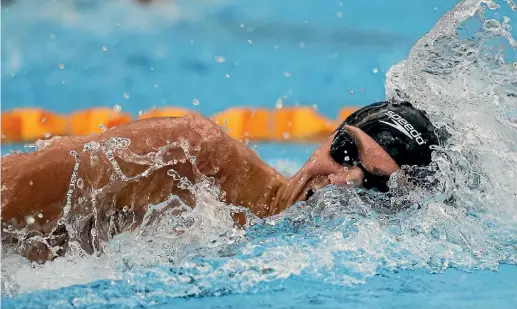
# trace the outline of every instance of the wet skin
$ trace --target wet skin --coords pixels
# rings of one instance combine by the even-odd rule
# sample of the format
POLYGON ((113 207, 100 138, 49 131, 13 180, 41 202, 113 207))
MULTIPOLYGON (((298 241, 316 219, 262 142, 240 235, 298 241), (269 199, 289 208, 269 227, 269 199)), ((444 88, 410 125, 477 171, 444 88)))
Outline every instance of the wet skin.
MULTIPOLYGON (((82 137, 60 137, 49 145, 32 153, 12 154, 2 158, 1 204, 3 233, 2 242, 16 242, 16 231, 22 230, 26 233, 47 237, 50 245, 65 246, 70 238, 78 239, 87 252, 93 252, 93 245, 89 236, 95 211, 96 220, 108 222, 114 216, 127 223, 119 223, 117 232, 134 229, 142 219, 149 205, 164 203, 173 206, 177 201, 176 197, 191 207, 195 207, 195 198, 189 189, 177 184, 180 177, 186 177, 190 183, 195 184, 210 178, 224 193, 218 198, 225 203, 246 207, 257 216, 265 217, 277 214, 297 202, 306 200, 316 191, 330 184, 341 186, 361 186, 364 174, 358 167, 345 167, 332 160, 329 151, 334 134, 330 136, 313 154, 296 175, 288 179, 260 159, 254 151, 241 142, 230 137, 216 124, 199 115, 181 118, 156 118, 137 121, 108 130, 101 134, 82 137), (131 141, 128 147, 112 150, 112 162, 103 151, 84 151, 84 145, 93 142, 105 145, 116 137, 127 138, 131 141), (68 235, 58 221, 65 213, 71 213, 77 218, 79 235, 68 235), (79 161, 75 190, 69 190, 75 163, 79 161), (145 177, 133 177, 145 173, 145 177), (71 154, 72 150, 77 153, 77 157, 71 154), (114 169, 118 164, 120 171, 114 169), (129 212, 131 221, 126 217, 129 212)), ((400 168, 379 145, 358 128, 347 127, 348 131, 358 142, 361 162, 366 169, 380 174, 389 175, 400 168)), ((20 246, 19 252, 31 260, 41 262, 54 258, 65 251, 52 252, 45 243, 37 241, 30 245, 20 246)), ((98 230, 99 238, 109 238, 115 232, 98 230)), ((234 219, 241 224, 246 220, 243 215, 236 214, 234 219)))

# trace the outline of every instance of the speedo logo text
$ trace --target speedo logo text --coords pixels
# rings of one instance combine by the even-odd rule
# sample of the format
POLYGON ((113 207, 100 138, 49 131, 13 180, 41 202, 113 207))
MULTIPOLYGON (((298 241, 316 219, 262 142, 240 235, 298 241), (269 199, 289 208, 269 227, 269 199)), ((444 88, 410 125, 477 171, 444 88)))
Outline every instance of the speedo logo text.
POLYGON ((379 121, 394 128, 398 130, 407 136, 416 141, 418 145, 422 145, 426 143, 422 137, 420 132, 419 132, 409 123, 402 117, 396 113, 392 111, 387 111, 386 114, 393 122, 379 121))

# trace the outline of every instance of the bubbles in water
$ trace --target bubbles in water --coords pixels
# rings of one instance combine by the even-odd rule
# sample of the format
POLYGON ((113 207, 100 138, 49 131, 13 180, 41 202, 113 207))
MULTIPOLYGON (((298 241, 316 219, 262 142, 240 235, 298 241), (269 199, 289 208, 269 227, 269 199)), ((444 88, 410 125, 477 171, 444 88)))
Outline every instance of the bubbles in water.
POLYGON ((130 96, 128 92, 124 92, 123 95, 124 99, 129 99, 130 96))
POLYGON ((60 69, 64 69, 64 64, 59 64, 58 67, 60 69))
POLYGON ((200 102, 199 101, 198 99, 193 99, 192 103, 194 106, 198 106, 200 102))

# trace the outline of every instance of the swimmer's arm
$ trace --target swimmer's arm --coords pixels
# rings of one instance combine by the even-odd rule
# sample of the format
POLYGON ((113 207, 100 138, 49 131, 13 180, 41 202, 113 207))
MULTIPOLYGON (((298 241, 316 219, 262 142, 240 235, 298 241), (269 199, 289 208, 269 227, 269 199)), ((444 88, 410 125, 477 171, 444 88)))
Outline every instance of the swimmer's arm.
POLYGON ((51 221, 61 213, 74 165, 74 157, 69 153, 73 150, 79 151, 87 140, 83 138, 71 137, 63 137, 47 148, 32 153, 14 154, 2 157, 1 201, 2 223, 10 224, 16 228, 25 227, 27 216, 40 217, 42 210, 48 217, 38 222, 43 226, 47 220, 51 221))
MULTIPOLYGON (((12 155, 2 158, 2 223, 9 223, 16 227, 24 227, 27 215, 34 219, 34 228, 48 231, 62 214, 76 161, 71 151, 79 153, 81 178, 88 179, 89 184, 96 189, 107 185, 113 173, 113 166, 103 155, 93 163, 87 152, 82 152, 85 143, 93 141, 104 143, 112 137, 121 137, 131 139, 129 150, 132 154, 144 156, 150 153, 155 153, 162 147, 174 141, 188 141, 190 154, 196 157, 196 168, 204 175, 214 178, 226 194, 224 198, 225 202, 249 207, 256 214, 262 216, 267 214, 267 206, 282 180, 279 174, 260 160, 252 150, 222 132, 220 127, 207 119, 200 117, 187 117, 183 118, 156 118, 137 121, 108 130, 102 134, 85 137, 63 137, 58 139, 49 146, 32 153, 12 155), (271 179, 280 180, 273 184, 263 182, 271 179), (264 190, 266 186, 273 189, 264 190)), ((145 211, 142 207, 165 200, 172 193, 188 199, 184 192, 175 191, 177 183, 167 173, 169 168, 163 168, 134 183, 124 184, 119 188, 110 189, 116 198, 117 205, 129 205, 139 211, 145 211)), ((130 163, 118 158, 117 161, 124 174, 130 176, 143 172, 148 166, 130 163)), ((173 166, 177 172, 192 181, 196 180, 193 169, 188 161, 173 166)), ((175 148, 166 154, 165 161, 181 158, 184 153, 182 149, 175 148)))
MULTIPOLYGON (((63 137, 57 138, 49 146, 31 153, 15 154, 2 157, 2 187, 1 196, 2 224, 6 223, 18 228, 25 227, 27 216, 35 219, 33 228, 41 230, 49 230, 53 224, 61 215, 66 202, 66 197, 76 162, 72 152, 76 152, 81 163, 80 170, 83 176, 88 178, 92 187, 101 187, 107 184, 113 172, 112 164, 104 156, 100 156, 92 165, 89 153, 83 152, 84 144, 91 142, 104 143, 112 137, 130 138, 131 142, 129 149, 135 154, 144 155, 151 152, 161 144, 178 139, 180 135, 188 135, 192 138, 191 126, 192 118, 161 118, 137 121, 108 130, 101 134, 82 137, 63 137)), ((124 172, 135 173, 143 168, 118 160, 124 172)))

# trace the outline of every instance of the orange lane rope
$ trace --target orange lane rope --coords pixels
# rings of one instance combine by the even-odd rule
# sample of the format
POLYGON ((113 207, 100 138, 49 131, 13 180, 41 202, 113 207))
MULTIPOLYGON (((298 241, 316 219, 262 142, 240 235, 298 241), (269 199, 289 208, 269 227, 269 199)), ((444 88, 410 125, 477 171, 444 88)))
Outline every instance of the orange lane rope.
MULTIPOLYGON (((233 107, 216 114, 209 118, 223 127, 230 136, 237 139, 246 139, 252 141, 282 141, 289 142, 318 140, 330 134, 340 122, 358 108, 351 107, 343 108, 335 120, 325 118, 312 107, 284 107, 280 109, 273 109, 242 107, 233 107)), ((74 112, 69 115, 60 114, 38 108, 19 108, 1 113, 1 143, 11 143, 30 142, 55 136, 76 136, 100 133, 104 130, 135 120, 130 114, 105 107, 98 107, 74 112)), ((179 117, 189 115, 199 115, 198 112, 183 108, 175 107, 164 107, 154 109, 141 113, 137 119, 144 119, 156 117, 179 117)))

